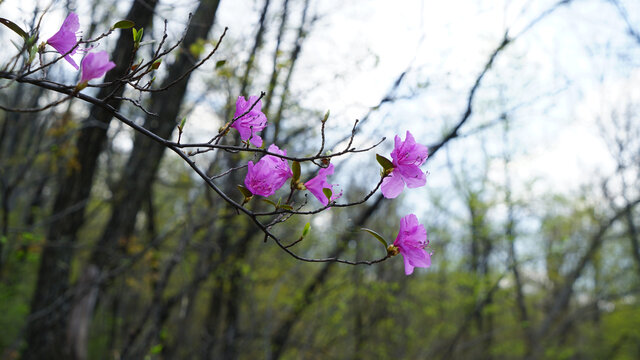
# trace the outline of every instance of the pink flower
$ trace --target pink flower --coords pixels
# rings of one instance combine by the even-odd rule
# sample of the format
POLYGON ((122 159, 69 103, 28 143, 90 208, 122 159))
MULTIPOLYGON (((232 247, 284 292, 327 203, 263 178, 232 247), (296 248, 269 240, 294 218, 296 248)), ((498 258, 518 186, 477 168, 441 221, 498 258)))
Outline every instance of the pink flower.
POLYGON ((242 140, 246 141, 250 139, 250 143, 257 147, 261 147, 264 140, 256 133, 263 130, 267 125, 267 120, 266 115, 261 112, 261 101, 258 96, 250 96, 247 102, 243 96, 239 96, 236 102, 236 110, 233 118, 239 118, 234 121, 231 127, 235 128, 240 134, 242 140), (245 116, 239 117, 249 110, 249 109, 257 100, 257 102, 253 108, 245 116))
POLYGON ((405 141, 401 141, 399 136, 395 135, 395 145, 391 155, 394 168, 390 175, 384 178, 381 187, 383 196, 387 198, 395 198, 403 191, 405 184, 409 188, 416 188, 426 185, 426 174, 420 170, 419 166, 423 164, 428 156, 428 149, 426 146, 416 143, 411 133, 407 130, 405 141))
POLYGON ((90 81, 92 79, 100 78, 107 72, 117 65, 111 61, 109 61, 109 57, 107 51, 101 51, 96 53, 90 53, 82 60, 81 64, 82 70, 81 83, 90 81))
MULTIPOLYGON (((248 172, 245 178, 245 186, 255 195, 261 195, 266 197, 271 195, 281 188, 288 179, 294 175, 288 165, 287 160, 271 155, 267 155, 262 158, 254 165, 252 161, 248 161, 248 172)), ((286 150, 280 150, 274 143, 267 148, 269 152, 283 155, 287 155, 286 150)))
POLYGON ((329 204, 329 200, 322 190, 326 188, 332 191, 331 201, 338 199, 342 194, 342 190, 338 193, 334 190, 338 190, 337 185, 331 184, 327 182, 327 176, 334 174, 334 165, 330 164, 327 168, 322 168, 318 171, 318 175, 308 181, 303 185, 325 206, 329 204))
POLYGON ((58 32, 48 39, 47 43, 53 47, 57 52, 63 55, 71 51, 69 54, 64 57, 74 68, 79 69, 77 63, 70 57, 76 53, 76 48, 72 52, 71 50, 77 43, 76 33, 79 28, 79 19, 76 13, 71 12, 64 21, 58 32))
POLYGON ((417 217, 413 214, 409 214, 401 219, 399 232, 396 239, 393 244, 397 248, 403 257, 405 268, 405 275, 412 275, 414 267, 428 267, 431 265, 430 254, 424 249, 428 246, 427 234, 423 225, 419 224, 417 217))

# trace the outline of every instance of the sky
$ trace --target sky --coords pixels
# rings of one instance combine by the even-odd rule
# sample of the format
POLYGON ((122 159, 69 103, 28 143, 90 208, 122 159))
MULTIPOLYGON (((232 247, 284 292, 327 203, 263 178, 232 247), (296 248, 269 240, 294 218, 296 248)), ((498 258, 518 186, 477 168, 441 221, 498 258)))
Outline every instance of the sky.
MULTIPOLYGON (((383 107, 362 125, 363 145, 385 136, 390 139, 409 130, 426 144, 435 143, 461 117, 471 85, 507 29, 512 36, 520 34, 527 25, 555 2, 546 0, 530 1, 442 1, 406 0, 399 2, 381 0, 315 1, 311 13, 320 16, 306 42, 294 80, 294 90, 303 95, 302 104, 320 111, 331 109, 330 129, 336 137, 382 99, 401 71, 410 70, 398 94, 413 96, 383 107)), ((626 34, 626 25, 610 1, 575 0, 573 4, 562 7, 536 24, 501 54, 483 80, 474 103, 474 114, 461 133, 492 122, 504 111, 510 112, 512 167, 518 184, 533 178, 540 178, 541 190, 570 191, 591 178, 612 171, 612 164, 596 121, 635 93, 624 89, 633 88, 638 79, 638 45, 626 34)), ((431 172, 429 182, 437 190, 451 185, 446 161, 462 166, 481 163, 486 156, 494 158, 503 153, 502 133, 499 125, 453 143, 426 166, 431 172)), ((223 1, 219 10, 215 33, 229 25, 229 39, 240 40, 233 54, 241 59, 250 47, 249 39, 253 33, 262 1, 223 1)), ((170 35, 180 35, 191 2, 161 2, 160 14, 168 18, 170 35)), ((3 15, 22 25, 29 17, 33 2, 6 0, 0 6, 3 15)), ((62 0, 54 3, 41 31, 43 39, 53 35, 65 15, 62 0)), ((640 6, 634 1, 620 1, 629 13, 631 22, 640 19, 640 6)), ((198 127, 212 132, 219 124, 208 120, 198 127)), ((494 164, 490 177, 500 182, 502 169, 494 164)), ((85 2, 76 2, 79 14, 90 11, 85 2)), ((293 19, 299 17, 300 2, 294 2, 293 19)), ((128 1, 116 4, 121 13, 127 10, 128 1)), ((381 151, 390 151, 391 141, 387 141, 381 151)), ((364 159, 365 166, 374 167, 375 162, 364 159)))
MULTIPOLYGON (((628 93, 614 90, 628 88, 637 76, 637 64, 629 64, 627 60, 638 54, 637 46, 626 32, 626 26, 613 6, 606 1, 577 1, 546 17, 521 36, 501 54, 483 81, 474 103, 475 113, 463 130, 473 129, 484 122, 489 122, 505 109, 519 107, 512 115, 513 172, 521 181, 538 176, 549 190, 570 191, 597 175, 613 170, 606 146, 600 135, 596 119, 621 102, 628 93)), ((346 81, 333 84, 336 90, 323 93, 310 102, 341 103, 331 98, 334 93, 346 105, 343 112, 336 112, 346 119, 362 116, 365 107, 377 104, 400 72, 411 63, 413 71, 407 82, 411 85, 424 81, 431 84, 414 98, 383 108, 372 123, 379 129, 402 134, 406 128, 419 135, 428 144, 433 143, 461 117, 470 86, 507 29, 512 36, 517 35, 535 18, 555 3, 551 1, 454 1, 448 2, 406 1, 401 3, 382 1, 351 2, 315 40, 319 42, 308 60, 312 69, 327 64, 339 67, 340 59, 350 56, 368 58, 358 72, 348 74, 346 81), (322 51, 322 42, 328 50, 322 51)), ((484 131, 479 138, 452 142, 448 147, 454 162, 472 162, 485 156, 479 149, 483 147, 494 157, 502 152, 501 131, 484 131)), ((445 155, 432 163, 431 180, 439 184, 437 171, 445 169, 445 155)), ((626 5, 630 14, 638 14, 638 5, 630 2, 626 5)), ((449 179, 442 176, 444 187, 449 179)), ((493 176, 499 178, 500 170, 493 176)))

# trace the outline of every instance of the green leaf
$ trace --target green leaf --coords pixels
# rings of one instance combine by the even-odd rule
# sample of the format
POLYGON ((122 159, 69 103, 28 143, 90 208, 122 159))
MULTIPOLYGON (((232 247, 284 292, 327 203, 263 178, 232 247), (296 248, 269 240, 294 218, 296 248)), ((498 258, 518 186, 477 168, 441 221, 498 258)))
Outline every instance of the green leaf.
POLYGON ((112 29, 126 29, 133 28, 135 24, 134 23, 133 21, 127 20, 123 20, 116 22, 112 27, 112 29))
POLYGON ((294 208, 290 205, 286 204, 283 204, 278 206, 279 209, 284 209, 292 211, 293 209, 294 208))
POLYGON ((310 230, 310 224, 311 223, 307 222, 304 227, 303 229, 302 236, 303 238, 307 236, 310 230))
POLYGON ((328 119, 330 115, 330 110, 327 110, 323 118, 322 123, 325 123, 328 119))
POLYGON ((29 50, 29 54, 28 61, 29 64, 32 63, 36 56, 37 55, 38 47, 37 45, 32 45, 29 50))
POLYGON ((376 159, 378 163, 382 166, 385 172, 389 170, 394 168, 394 166, 392 162, 388 159, 385 157, 378 154, 376 154, 376 159))
POLYGON ((33 46, 37 51, 37 48, 36 43, 38 39, 37 34, 35 34, 28 38, 26 42, 27 46, 33 46))
POLYGON ((275 207, 277 208, 277 204, 271 200, 266 198, 263 198, 262 201, 263 201, 270 204, 275 207))
POLYGON ((215 65, 215 69, 217 69, 225 65, 226 61, 227 60, 221 60, 217 61, 215 65))
POLYGON ((201 42, 196 42, 192 44, 191 44, 189 48, 189 53, 190 51, 191 55, 197 58, 200 57, 200 56, 205 50, 204 44, 201 42))
POLYGON ((240 191, 245 198, 249 198, 253 196, 253 193, 248 189, 245 186, 241 185, 237 185, 238 190, 240 191))
POLYGON ((293 176, 292 178, 296 183, 299 179, 301 174, 301 170, 300 163, 297 161, 293 161, 292 164, 292 168, 293 176))
POLYGON ((9 20, 4 18, 0 18, 0 23, 1 23, 19 35, 26 41, 27 41, 29 37, 27 33, 15 23, 9 20))
POLYGON ((323 188, 323 190, 322 190, 324 194, 328 199, 330 201, 331 201, 332 191, 331 189, 327 188, 323 188))
POLYGON ((137 30, 134 28, 132 28, 134 45, 136 49, 140 46, 140 42, 143 36, 143 28, 141 28, 138 30, 137 30))
POLYGON ((35 236, 33 233, 29 232, 22 232, 21 235, 23 239, 24 240, 28 242, 32 242, 35 240, 35 236))
POLYGON ((155 345, 150 349, 150 353, 153 354, 158 354, 162 351, 163 347, 163 345, 161 344, 156 344, 158 345, 155 345))
POLYGON ((155 61, 152 65, 151 68, 155 70, 157 70, 161 64, 162 62, 161 58, 160 60, 155 61))
MULTIPOLYGON (((182 131, 185 125, 186 121, 186 117, 183 117, 180 123, 179 128, 182 131)), ((241 186, 240 184, 239 186, 241 186)), ((247 190, 248 192, 248 189, 247 190)))
POLYGON ((385 246, 385 250, 388 246, 386 240, 378 233, 373 230, 366 228, 361 228, 360 230, 367 232, 373 236, 385 246))

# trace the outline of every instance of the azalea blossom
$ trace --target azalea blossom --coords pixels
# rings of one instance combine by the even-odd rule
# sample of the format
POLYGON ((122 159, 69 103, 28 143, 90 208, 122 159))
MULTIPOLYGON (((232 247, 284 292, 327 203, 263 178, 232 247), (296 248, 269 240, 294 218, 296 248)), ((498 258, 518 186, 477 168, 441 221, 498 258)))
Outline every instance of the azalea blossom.
POLYGON ((327 178, 328 175, 332 175, 334 172, 334 165, 330 164, 327 168, 322 168, 318 171, 318 175, 308 181, 304 184, 307 190, 308 190, 325 206, 329 204, 329 200, 325 194, 324 195, 323 189, 328 189, 332 190, 331 201, 337 200, 342 194, 342 191, 336 192, 338 190, 337 185, 332 184, 328 183, 327 178))
POLYGON ((117 65, 111 61, 109 61, 109 57, 107 51, 101 51, 96 53, 90 53, 82 60, 81 64, 82 70, 82 74, 80 82, 85 83, 90 80, 102 77, 107 72, 117 65))
POLYGON ((391 155, 394 168, 390 174, 384 178, 381 186, 381 190, 384 197, 389 198, 395 198, 403 191, 405 184, 409 188, 416 188, 426 185, 426 174, 418 168, 424 163, 428 156, 428 149, 426 146, 416 143, 414 138, 408 130, 404 142, 397 134, 395 137, 395 145, 391 155))
POLYGON ((417 217, 413 214, 409 214, 401 219, 399 231, 396 239, 393 244, 398 250, 403 257, 405 268, 405 274, 409 275, 413 273, 414 267, 427 267, 431 266, 430 253, 425 249, 428 245, 427 234, 423 225, 419 223, 417 217))
POLYGON ((245 141, 249 140, 251 144, 257 147, 262 146, 263 140, 257 133, 263 130, 267 125, 267 119, 265 114, 261 110, 262 103, 258 96, 250 96, 248 102, 243 96, 239 96, 236 102, 236 110, 233 118, 238 118, 232 123, 231 127, 235 128, 240 134, 241 139, 245 141), (246 113, 254 103, 256 103, 250 111, 246 113))
POLYGON ((67 54, 64 58, 76 69, 79 69, 78 65, 71 56, 76 53, 76 49, 73 49, 77 42, 76 32, 79 30, 79 19, 77 14, 71 12, 66 18, 58 31, 51 37, 46 42, 53 47, 56 51, 62 55, 67 54))
MULTIPOLYGON (((293 176, 293 172, 289 167, 287 160, 271 155, 266 155, 255 164, 251 161, 248 162, 248 172, 245 178, 245 186, 255 195, 261 195, 266 197, 271 195, 281 188, 288 179, 293 176)), ((274 144, 269 146, 268 151, 272 153, 283 155, 287 154, 286 150, 281 150, 274 144)))

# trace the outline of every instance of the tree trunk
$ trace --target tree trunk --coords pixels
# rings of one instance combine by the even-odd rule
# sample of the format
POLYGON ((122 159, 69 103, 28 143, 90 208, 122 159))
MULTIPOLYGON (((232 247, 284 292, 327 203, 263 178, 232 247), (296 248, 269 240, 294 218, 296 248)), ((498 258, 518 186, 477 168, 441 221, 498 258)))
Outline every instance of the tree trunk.
MULTIPOLYGON (((54 221, 50 224, 47 235, 47 241, 41 257, 36 288, 31 305, 31 312, 26 332, 27 346, 23 354, 23 359, 67 358, 72 357, 72 347, 65 339, 70 296, 68 289, 69 272, 73 251, 73 246, 76 242, 77 233, 84 222, 84 215, 97 165, 97 161, 107 137, 107 131, 113 114, 102 108, 94 106, 78 135, 76 144, 78 168, 72 170, 60 179, 58 191, 53 206, 54 221)), ((115 68, 106 75, 105 82, 116 80, 127 72, 132 52, 132 40, 129 32, 122 32, 111 57, 116 64, 115 68)), ((146 27, 151 21, 157 0, 134 1, 127 17, 135 22, 138 27, 146 27)), ((97 97, 105 98, 115 91, 116 96, 122 94, 123 88, 102 87, 97 97)), ((121 103, 119 100, 110 100, 109 104, 118 110, 121 103)), ((83 358, 82 354, 75 354, 77 358, 83 358)))
MULTIPOLYGON (((103 233, 93 250, 89 264, 85 273, 94 274, 92 290, 81 292, 74 302, 74 316, 91 320, 95 307, 95 303, 87 305, 94 294, 100 292, 99 279, 108 273, 108 271, 117 265, 120 252, 118 248, 119 239, 128 239, 134 232, 137 214, 151 191, 151 185, 156 175, 165 148, 147 137, 137 133, 135 136, 134 145, 115 193, 111 216, 103 233)), ((200 39, 206 39, 213 24, 220 0, 202 0, 195 12, 176 60, 169 68, 167 77, 162 86, 166 86, 179 77, 197 60, 190 56, 189 47, 200 39)), ((176 121, 187 87, 191 73, 165 91, 153 93, 151 100, 151 112, 161 116, 147 115, 144 127, 164 138, 169 138, 176 125, 176 121)), ((84 326, 89 326, 91 321, 83 322, 84 326)))

